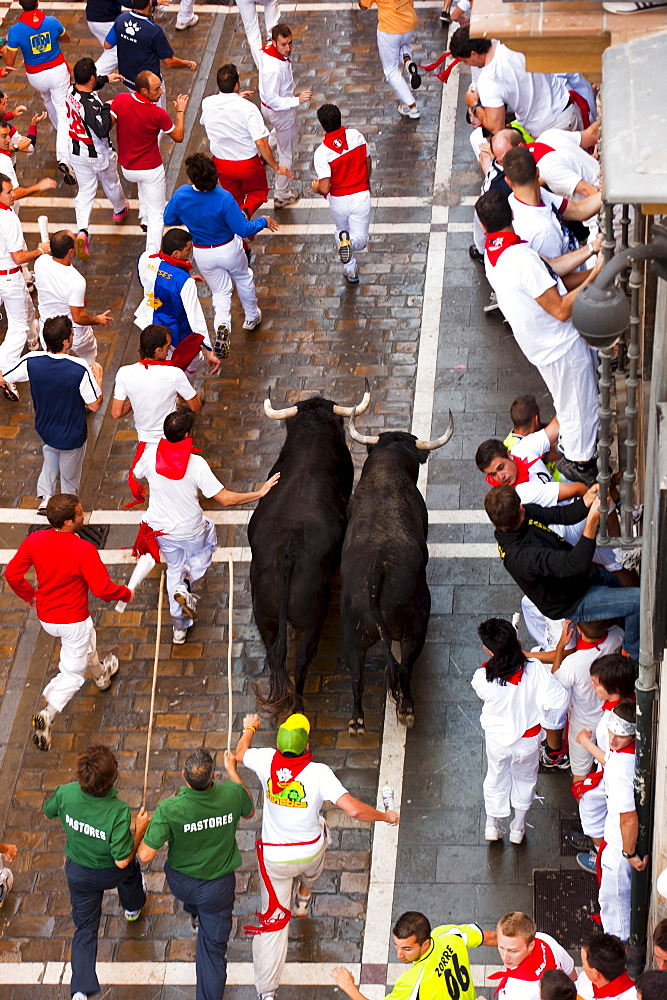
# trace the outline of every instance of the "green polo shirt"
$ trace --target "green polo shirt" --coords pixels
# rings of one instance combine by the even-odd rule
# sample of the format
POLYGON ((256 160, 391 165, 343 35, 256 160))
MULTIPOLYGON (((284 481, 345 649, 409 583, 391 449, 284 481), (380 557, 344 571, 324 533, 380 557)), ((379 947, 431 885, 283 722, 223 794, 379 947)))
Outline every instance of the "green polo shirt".
POLYGON ((199 879, 213 880, 233 871, 243 863, 234 837, 241 816, 249 816, 253 809, 253 802, 243 785, 228 780, 223 785, 214 782, 208 790, 198 791, 187 786, 181 787, 177 795, 161 802, 157 808, 144 837, 144 843, 153 850, 159 850, 164 843, 168 842, 168 863, 175 870, 199 879))
POLYGON ((74 781, 57 787, 53 795, 44 803, 43 812, 49 818, 59 817, 67 836, 65 851, 68 858, 85 867, 100 869, 114 867, 116 861, 126 859, 132 852, 134 841, 130 828, 131 816, 130 808, 124 801, 120 800, 116 789, 111 789, 104 797, 96 797, 83 792, 78 782, 74 781))

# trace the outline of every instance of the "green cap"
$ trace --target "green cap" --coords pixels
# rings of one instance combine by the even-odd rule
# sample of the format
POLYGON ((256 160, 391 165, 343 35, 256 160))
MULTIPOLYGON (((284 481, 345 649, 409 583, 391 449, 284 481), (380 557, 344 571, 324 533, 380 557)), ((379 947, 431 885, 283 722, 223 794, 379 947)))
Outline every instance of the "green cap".
POLYGON ((304 751, 309 741, 310 723, 303 714, 297 713, 290 716, 279 728, 277 732, 276 743, 281 753, 288 753, 299 755, 304 751))

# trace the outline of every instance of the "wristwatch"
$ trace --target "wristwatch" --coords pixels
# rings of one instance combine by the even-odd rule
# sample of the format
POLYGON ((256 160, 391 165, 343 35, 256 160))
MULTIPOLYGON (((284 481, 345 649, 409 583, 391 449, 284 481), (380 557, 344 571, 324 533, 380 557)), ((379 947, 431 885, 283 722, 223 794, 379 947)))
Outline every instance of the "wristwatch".
POLYGON ((622 854, 625 859, 629 860, 633 858, 638 856, 638 852, 637 852, 636 848, 630 853, 622 850, 622 854))

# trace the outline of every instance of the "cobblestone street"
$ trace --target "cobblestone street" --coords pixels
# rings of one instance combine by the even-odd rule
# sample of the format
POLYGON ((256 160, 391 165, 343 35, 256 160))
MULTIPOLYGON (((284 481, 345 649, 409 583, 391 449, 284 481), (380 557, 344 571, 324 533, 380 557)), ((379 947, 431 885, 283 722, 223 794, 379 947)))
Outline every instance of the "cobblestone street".
MULTIPOLYGON (((484 846, 481 789, 483 758, 478 702, 468 682, 481 657, 474 628, 481 619, 518 611, 519 594, 493 553, 491 531, 481 511, 485 483, 471 459, 480 440, 509 430, 509 405, 518 392, 535 392, 551 415, 546 389, 523 357, 499 314, 482 314, 489 293, 480 267, 469 259, 473 203, 481 182, 470 151, 462 108, 468 75, 454 73, 446 87, 427 75, 418 96, 421 120, 402 119, 384 82, 375 44, 376 15, 344 3, 286 5, 282 18, 293 27, 296 90, 313 89, 314 101, 298 110, 300 135, 295 172, 304 197, 292 209, 276 213, 282 232, 258 235, 252 257, 264 322, 253 334, 241 331, 242 313, 234 297, 232 351, 219 376, 205 380, 205 406, 196 426, 196 443, 225 487, 246 492, 265 479, 283 440, 284 428, 262 414, 266 390, 277 407, 320 393, 347 405, 359 399, 367 376, 373 399, 359 430, 410 429, 426 403, 434 436, 443 432, 451 408, 456 431, 447 446, 429 457, 426 499, 433 518, 428 541, 437 547, 428 567, 433 603, 427 646, 415 671, 416 723, 408 733, 395 879, 391 860, 389 910, 423 909, 435 923, 476 920, 488 927, 508 908, 532 909, 532 869, 571 866, 574 859, 558 857, 558 819, 576 812, 564 774, 540 777, 547 804, 534 803, 525 847, 484 846), (342 278, 328 209, 311 194, 312 155, 321 135, 314 110, 325 101, 340 103, 344 122, 365 133, 373 158, 371 247, 359 257, 361 284, 350 288, 342 278), (432 371, 419 368, 419 350, 434 342, 432 371), (444 184, 435 164, 453 141, 444 184)), ((43 755, 29 743, 29 722, 47 677, 57 668, 57 646, 4 583, 0 598, 0 837, 19 846, 13 891, 0 911, 0 994, 10 1000, 33 998, 69 998, 67 963, 72 932, 60 825, 42 817, 41 804, 56 785, 70 780, 77 753, 99 737, 120 759, 119 793, 136 810, 141 801, 159 580, 152 576, 123 617, 93 598, 99 648, 117 653, 122 665, 109 693, 99 693, 90 680, 56 722, 51 752, 43 755)), ((202 744, 217 751, 226 746, 228 574, 224 562, 213 565, 202 584, 199 622, 186 646, 172 646, 163 627, 147 808, 178 789, 187 751, 202 744)), ((101 203, 92 216, 91 260, 82 267, 92 311, 113 310, 113 325, 98 334, 106 402, 90 417, 82 496, 85 511, 119 511, 128 499, 126 476, 137 441, 130 416, 115 422, 108 411, 116 370, 136 359, 138 334, 131 318, 141 296, 133 264, 144 246, 134 204, 124 224, 111 234, 111 209, 101 203)), ((395 973, 388 935, 382 957, 369 957, 366 915, 373 845, 371 829, 332 809, 327 816, 333 838, 324 874, 316 886, 311 919, 291 923, 288 963, 309 963, 280 990, 280 1000, 334 997, 323 963, 368 963, 366 982, 381 995, 395 973)), ((149 898, 141 920, 128 926, 112 892, 105 897, 98 962, 128 965, 101 989, 104 1000, 194 1000, 194 937, 182 908, 165 888, 162 852, 147 869, 149 898), (140 979, 131 963, 154 963, 154 979, 140 979), (184 980, 167 963, 188 963, 184 980)), ((366 665, 366 736, 349 737, 350 681, 337 666, 341 649, 337 590, 305 691, 315 757, 330 765, 353 796, 375 803, 381 774, 385 698, 383 668, 378 658, 366 665)), ((243 87, 256 87, 256 75, 236 8, 198 7, 200 23, 190 31, 174 33, 175 9, 159 14, 177 55, 201 59, 197 75, 166 69, 169 105, 179 92, 192 92, 183 146, 163 143, 169 191, 184 180, 183 157, 208 146, 198 116, 202 97, 215 92, 215 69, 226 60, 238 64, 243 87)), ((19 405, 0 402, 0 549, 14 551, 28 528, 6 510, 36 508, 35 484, 42 458, 26 384, 19 405)), ((242 931, 259 905, 254 843, 261 815, 238 828, 244 866, 239 870, 227 996, 232 1000, 252 998, 249 939, 242 931)), ((256 706, 251 684, 263 673, 264 649, 252 619, 247 560, 234 566, 234 726, 256 706)), ((37 241, 37 215, 48 213, 51 229, 74 225, 71 190, 60 184, 52 199, 29 198, 21 210, 29 248, 37 241)), ((433 62, 447 45, 438 17, 439 2, 418 3, 417 61, 433 62)), ((73 37, 69 61, 97 51, 87 32, 81 4, 48 4, 73 37)), ((56 172, 52 129, 45 123, 35 155, 19 162, 19 178, 24 184, 56 172)), ((104 550, 117 551, 132 545, 137 526, 128 515, 111 523, 104 550)), ((218 546, 247 547, 246 525, 238 520, 218 524, 218 546)), ((4 83, 10 102, 40 106, 20 71, 4 83)), ((130 566, 115 564, 109 571, 118 580, 129 577, 130 566)), ((497 957, 484 948, 472 962, 495 964, 497 957)), ((357 470, 366 456, 362 446, 350 446, 357 470)), ((272 746, 275 722, 256 741, 272 746)), ((252 774, 248 783, 259 801, 258 786, 252 774)), ((210 323, 210 297, 201 298, 210 323)))

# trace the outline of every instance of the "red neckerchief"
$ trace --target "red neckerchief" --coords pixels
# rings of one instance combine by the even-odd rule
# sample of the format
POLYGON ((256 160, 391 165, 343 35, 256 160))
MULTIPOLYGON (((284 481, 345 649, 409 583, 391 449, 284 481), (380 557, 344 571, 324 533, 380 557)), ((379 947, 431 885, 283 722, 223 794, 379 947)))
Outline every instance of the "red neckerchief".
POLYGON ((514 685, 518 685, 522 678, 523 674, 523 667, 506 679, 507 683, 514 685))
POLYGON ((268 55, 273 57, 281 61, 291 61, 280 53, 279 53, 275 46, 276 45, 272 42, 266 46, 262 48, 262 51, 268 55))
POLYGON ((494 995, 504 988, 509 978, 527 981, 538 981, 546 969, 557 967, 551 947, 539 938, 535 938, 535 946, 532 952, 515 969, 506 969, 501 972, 491 974, 487 978, 491 980, 499 979, 500 981, 494 995))
POLYGON ((487 233, 485 240, 485 249, 491 265, 495 266, 501 254, 508 248, 514 245, 526 242, 519 237, 516 233, 510 233, 504 232, 487 233))
POLYGON ((592 984, 594 998, 598 999, 603 998, 617 997, 622 993, 634 987, 635 984, 626 971, 606 985, 602 987, 598 987, 592 984))
MULTIPOLYGON (((435 75, 444 83, 447 83, 450 75, 456 65, 461 61, 460 58, 455 58, 446 68, 435 75)), ((434 71, 443 63, 445 59, 451 55, 451 52, 447 51, 434 63, 427 65, 420 65, 420 68, 429 73, 434 71)))
POLYGON ((603 702, 602 709, 604 711, 611 711, 618 703, 619 699, 613 701, 607 700, 603 702))
POLYGON ((12 211, 12 209, 11 207, 6 205, 2 202, 0 202, 0 209, 9 210, 7 211, 12 211))
POLYGON ((277 749, 271 761, 271 790, 273 794, 277 794, 285 789, 313 759, 312 754, 304 753, 296 757, 286 757, 277 749))
POLYGON ((18 20, 31 28, 39 28, 42 24, 46 17, 46 14, 40 10, 33 10, 35 11, 24 12, 18 20))
MULTIPOLYGON (((516 457, 510 453, 511 458, 516 464, 518 472, 515 486, 528 482, 530 478, 529 470, 540 458, 529 461, 529 460, 516 457)), ((500 484, 490 475, 486 475, 486 481, 490 486, 495 487, 500 484)))
POLYGON ((4 150, 0 149, 0 153, 1 153, 9 157, 11 157, 12 153, 8 150, 4 150))
POLYGON ((538 142, 532 142, 527 147, 531 153, 536 164, 547 154, 554 151, 554 149, 546 144, 538 142))
POLYGON ((634 754, 636 753, 636 741, 633 739, 631 743, 625 747, 613 752, 619 753, 634 754))
POLYGON ((600 646, 607 638, 608 633, 606 631, 605 634, 596 640, 590 641, 586 640, 581 634, 577 639, 576 646, 576 651, 583 650, 589 650, 595 648, 599 648, 600 646))
POLYGON ((185 475, 190 457, 193 452, 199 450, 194 448, 192 438, 186 437, 182 441, 174 443, 168 441, 163 437, 157 446, 156 459, 156 472, 163 477, 173 480, 181 480, 185 475))
POLYGON ((155 359, 139 359, 138 363, 144 367, 147 370, 149 366, 165 365, 172 367, 171 361, 167 360, 155 359))
POLYGON ((341 126, 340 128, 326 133, 323 139, 323 144, 335 152, 339 153, 348 149, 346 138, 346 130, 344 126, 341 126))
POLYGON ((159 253, 150 255, 150 260, 157 257, 175 266, 190 271, 194 265, 191 262, 177 259, 161 251, 159 253))
POLYGON ((136 100, 142 103, 152 104, 155 102, 152 102, 135 90, 132 95, 136 100))

